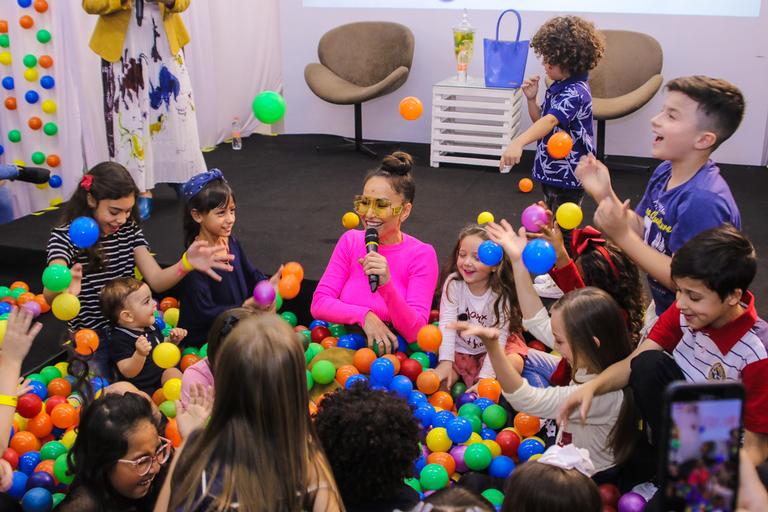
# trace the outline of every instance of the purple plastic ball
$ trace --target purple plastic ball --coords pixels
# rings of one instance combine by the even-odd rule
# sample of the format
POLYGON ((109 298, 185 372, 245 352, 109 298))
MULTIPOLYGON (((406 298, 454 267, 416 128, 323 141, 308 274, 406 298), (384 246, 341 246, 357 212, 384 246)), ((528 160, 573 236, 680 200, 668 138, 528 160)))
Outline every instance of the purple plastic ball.
POLYGON ((449 453, 455 461, 456 465, 456 471, 460 473, 466 473, 469 469, 466 465, 464 459, 464 454, 467 448, 467 445, 459 445, 452 448, 449 453))
POLYGON ((40 304, 34 301, 30 301, 23 304, 22 308, 32 315, 34 319, 41 314, 41 308, 40 304))
POLYGON ((538 205, 534 204, 526 208, 523 212, 521 218, 522 225, 525 227, 528 232, 539 232, 540 230, 539 224, 547 224, 547 215, 545 209, 538 205))
POLYGON ((640 512, 646 507, 646 501, 640 494, 633 492, 629 492, 621 497, 618 502, 618 512, 640 512))
POLYGON ((275 289, 268 280, 263 280, 255 285, 253 292, 253 297, 256 303, 263 306, 270 306, 274 301, 276 296, 275 289))
POLYGON ((478 397, 477 393, 472 392, 468 393, 464 393, 460 395, 456 402, 456 406, 457 410, 464 404, 474 402, 478 397))

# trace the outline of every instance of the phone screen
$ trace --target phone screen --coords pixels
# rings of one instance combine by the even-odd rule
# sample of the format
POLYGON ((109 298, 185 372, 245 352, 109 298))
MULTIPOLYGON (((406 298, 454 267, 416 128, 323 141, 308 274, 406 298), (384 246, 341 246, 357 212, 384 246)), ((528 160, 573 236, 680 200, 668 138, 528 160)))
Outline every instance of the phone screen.
POLYGON ((734 398, 714 400, 676 401, 671 403, 669 442, 666 469, 666 501, 670 510, 682 510, 724 512, 733 511, 735 506, 739 450, 741 433, 742 401, 734 398))

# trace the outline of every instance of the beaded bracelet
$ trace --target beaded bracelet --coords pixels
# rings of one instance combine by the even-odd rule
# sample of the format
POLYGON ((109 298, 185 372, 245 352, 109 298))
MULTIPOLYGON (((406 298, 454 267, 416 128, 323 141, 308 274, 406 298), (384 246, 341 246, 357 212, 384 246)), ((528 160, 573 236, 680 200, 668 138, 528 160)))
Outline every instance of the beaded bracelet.
POLYGON ((8 406, 11 407, 16 408, 18 403, 18 399, 16 396, 6 395, 0 395, 0 405, 8 406))

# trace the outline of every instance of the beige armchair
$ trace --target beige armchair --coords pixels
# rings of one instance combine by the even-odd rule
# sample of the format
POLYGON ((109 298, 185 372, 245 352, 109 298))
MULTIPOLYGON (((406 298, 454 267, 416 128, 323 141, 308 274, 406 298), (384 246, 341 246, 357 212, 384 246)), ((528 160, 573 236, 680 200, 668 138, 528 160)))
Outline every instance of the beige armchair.
POLYGON ((356 22, 337 27, 324 34, 318 44, 319 63, 307 64, 304 75, 307 84, 314 94, 330 103, 342 105, 354 105, 355 139, 345 139, 340 147, 349 147, 373 157, 378 155, 368 146, 374 143, 364 141, 362 135, 362 103, 391 93, 403 85, 407 79, 412 63, 415 43, 412 31, 401 24, 387 22, 356 22))

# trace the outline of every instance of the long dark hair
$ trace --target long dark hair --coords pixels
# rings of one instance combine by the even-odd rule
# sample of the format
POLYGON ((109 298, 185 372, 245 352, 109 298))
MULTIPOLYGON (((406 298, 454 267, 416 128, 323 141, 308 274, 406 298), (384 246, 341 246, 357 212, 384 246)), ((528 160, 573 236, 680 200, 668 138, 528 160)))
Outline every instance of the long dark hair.
POLYGON ((186 202, 184 206, 183 229, 185 248, 188 248, 194 241, 200 231, 200 224, 195 221, 192 216, 192 210, 195 210, 201 214, 205 214, 217 208, 226 207, 230 200, 235 201, 235 196, 233 191, 227 182, 222 179, 215 179, 206 184, 202 190, 186 202))
MULTIPOLYGON (((560 310, 573 357, 574 376, 577 369, 584 368, 591 373, 600 373, 611 365, 628 357, 633 350, 626 324, 621 310, 615 300, 606 291, 593 287, 587 287, 569 292, 559 299, 551 308, 551 313, 560 310), (600 341, 599 346, 595 341, 595 337, 600 341)), ((613 451, 615 461, 618 465, 629 457, 640 433, 638 428, 640 417, 635 405, 633 396, 629 388, 624 388, 624 397, 618 419, 609 436, 608 444, 613 451)))
MULTIPOLYGON (((127 436, 136 425, 143 421, 147 421, 157 429, 158 433, 162 431, 149 402, 145 397, 132 393, 119 394, 107 394, 99 398, 84 408, 80 420, 78 435, 72 448, 67 457, 68 470, 75 475, 71 488, 72 491, 83 485, 96 496, 103 510, 111 510, 110 504, 126 499, 117 494, 110 482, 109 475, 119 459, 125 456, 128 449, 127 436)), ((153 482, 151 491, 140 500, 149 510, 152 506, 163 481, 162 475, 158 474, 153 482)))
MULTIPOLYGON (((522 316, 519 306, 512 267, 508 259, 504 257, 496 270, 490 274, 489 283, 491 290, 498 296, 493 305, 493 309, 496 320, 495 326, 498 326, 502 315, 506 317, 509 324, 508 328, 510 333, 522 330, 522 316)), ((490 239, 485 228, 476 224, 469 224, 461 230, 457 242, 443 268, 440 282, 443 283, 443 288, 447 286, 447 280, 462 280, 457 265, 458 254, 463 240, 469 236, 477 236, 484 240, 490 239)), ((439 293, 440 288, 435 292, 439 293)))
MULTIPOLYGON (((63 206, 61 211, 60 226, 65 226, 77 218, 83 216, 93 217, 93 210, 88 203, 88 194, 97 202, 104 200, 116 200, 131 196, 136 200, 139 194, 139 190, 127 169, 120 164, 106 161, 98 164, 84 175, 83 180, 90 180, 90 186, 83 186, 83 181, 79 184, 69 201, 63 206)), ((88 248, 83 250, 88 258, 87 268, 83 271, 90 272, 103 270, 106 262, 105 257, 101 249, 101 244, 98 242, 88 248)), ((137 204, 135 200, 128 222, 138 224, 140 219, 137 204)))
POLYGON ((228 335, 232 332, 239 322, 239 321, 251 316, 256 315, 262 311, 239 307, 226 310, 218 315, 212 324, 208 334, 207 343, 207 357, 209 366, 212 370, 215 366, 216 356, 221 345, 228 335))
POLYGON ((501 512, 570 512, 574 511, 585 512, 600 512, 602 508, 602 502, 597 484, 588 477, 573 468, 568 470, 555 466, 535 461, 529 461, 517 468, 508 479, 505 488, 505 496, 501 512))

